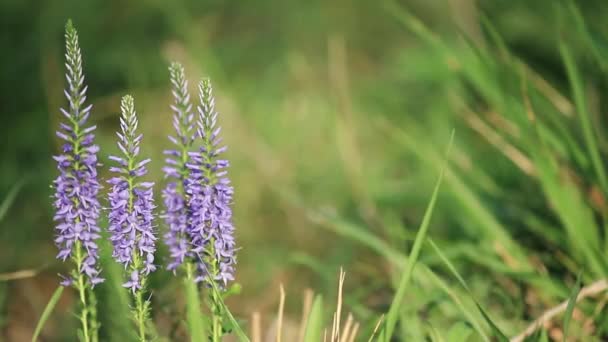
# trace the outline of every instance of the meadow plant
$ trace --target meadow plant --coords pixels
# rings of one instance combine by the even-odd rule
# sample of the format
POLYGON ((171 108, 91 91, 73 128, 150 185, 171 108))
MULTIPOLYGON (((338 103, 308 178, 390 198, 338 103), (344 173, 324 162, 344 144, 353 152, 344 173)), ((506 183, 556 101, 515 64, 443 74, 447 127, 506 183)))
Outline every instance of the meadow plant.
MULTIPOLYGON (((197 108, 198 116, 195 128, 188 86, 183 67, 176 62, 169 67, 174 101, 172 106, 175 135, 168 138, 175 147, 164 152, 167 156, 164 172, 169 181, 163 191, 165 210, 163 216, 169 229, 165 236, 165 242, 169 249, 171 259, 167 268, 175 273, 182 268, 188 290, 192 282, 199 283, 204 282, 209 292, 209 305, 212 315, 212 336, 215 341, 222 337, 222 328, 223 307, 220 302, 219 292, 226 289, 228 282, 234 279, 235 249, 231 209, 233 189, 227 176, 228 161, 218 158, 227 148, 219 145, 221 141, 211 84, 207 78, 199 83, 199 96, 200 104, 197 108)), ((195 304, 199 302, 198 297, 200 290, 195 290, 196 294, 195 304)))
POLYGON ((228 178, 226 169, 229 165, 228 161, 220 158, 221 154, 226 150, 226 146, 220 146, 221 142, 220 134, 221 129, 217 124, 218 113, 215 109, 215 101, 213 96, 212 87, 209 79, 204 79, 199 84, 199 96, 200 104, 197 108, 199 116, 197 121, 198 135, 202 141, 199 151, 190 153, 191 161, 188 165, 190 173, 187 183, 187 192, 191 198, 189 204, 192 215, 189 233, 193 252, 198 257, 196 282, 203 281, 209 286, 209 304, 212 314, 212 335, 214 341, 219 341, 222 334, 222 326, 223 308, 220 291, 225 290, 229 281, 234 280, 235 249, 234 228, 232 221, 232 203, 233 189, 228 178))
POLYGON ((190 205, 192 213, 192 218, 190 234, 192 243, 192 250, 203 261, 198 264, 199 274, 196 281, 217 282, 223 288, 234 279, 234 265, 236 261, 235 252, 234 227, 232 221, 232 206, 233 189, 228 178, 226 169, 229 165, 228 161, 219 157, 226 150, 226 146, 220 146, 221 142, 220 134, 221 129, 217 124, 217 118, 218 114, 215 110, 215 102, 210 81, 206 79, 199 82, 199 92, 200 104, 197 108, 199 115, 197 123, 198 135, 203 140, 199 152, 191 152, 190 175, 187 185, 187 191, 190 196, 190 205))
POLYGON ((109 221, 109 230, 113 247, 113 256, 117 262, 123 265, 128 279, 123 285, 130 290, 134 297, 135 305, 133 312, 138 329, 138 336, 141 341, 146 341, 146 323, 149 318, 150 300, 145 298, 147 278, 150 273, 156 270, 154 263, 154 253, 156 249, 156 235, 153 228, 154 211, 153 189, 154 183, 140 180, 147 172, 146 166, 151 160, 139 158, 140 145, 143 135, 137 132, 138 124, 133 98, 128 95, 122 98, 121 107, 120 130, 117 134, 119 138, 118 146, 123 156, 109 156, 118 166, 110 167, 110 171, 119 174, 108 181, 112 187, 109 197, 110 206, 109 221))
POLYGON ((59 250, 57 257, 63 261, 70 259, 75 266, 60 284, 73 287, 78 291, 81 308, 80 312, 81 330, 83 341, 96 341, 97 327, 95 315, 95 300, 92 288, 103 281, 98 264, 99 255, 96 240, 100 238, 98 222, 100 211, 98 196, 100 186, 97 173, 97 154, 100 148, 94 144, 94 126, 86 126, 91 112, 91 105, 85 106, 87 88, 84 84, 84 77, 82 69, 82 60, 77 31, 69 20, 66 25, 65 37, 66 43, 66 76, 68 87, 64 92, 69 104, 68 109, 60 109, 65 118, 56 134, 63 142, 60 155, 54 157, 60 174, 52 184, 55 190, 54 199, 56 234, 55 242, 59 250))
POLYGON ((171 107, 174 112, 172 123, 175 130, 175 136, 168 136, 175 148, 165 150, 166 164, 163 168, 166 178, 169 179, 162 193, 165 209, 163 214, 168 230, 164 236, 164 240, 169 250, 171 260, 168 264, 167 268, 175 273, 188 257, 190 263, 192 258, 187 230, 190 213, 185 191, 186 181, 189 175, 189 169, 187 165, 194 140, 194 115, 191 111, 190 96, 188 89, 188 82, 185 76, 184 69, 179 63, 172 63, 169 69, 174 101, 171 107))

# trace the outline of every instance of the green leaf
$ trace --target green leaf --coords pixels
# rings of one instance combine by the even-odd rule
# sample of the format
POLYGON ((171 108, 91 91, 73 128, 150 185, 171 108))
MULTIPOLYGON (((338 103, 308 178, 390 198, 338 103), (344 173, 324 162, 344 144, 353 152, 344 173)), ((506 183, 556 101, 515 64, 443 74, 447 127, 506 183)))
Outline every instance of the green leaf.
POLYGON ((201 306, 197 284, 190 278, 185 278, 184 282, 186 298, 186 310, 188 330, 192 341, 206 341, 206 328, 205 324, 206 320, 201 310, 201 306))
POLYGON ((487 322, 491 329, 493 337, 494 337, 500 342, 509 342, 509 340, 507 336, 503 333, 493 321, 485 311, 481 305, 476 301, 475 304, 485 320, 487 322))
MULTIPOLYGON (((468 293, 471 298, 474 302, 484 319, 489 325, 492 331, 492 335, 500 341, 508 341, 508 338, 506 336, 497 326, 491 319, 476 299, 472 292, 462 277, 458 272, 454 266, 433 241, 429 239, 430 244, 449 270, 468 293)), ((475 326, 482 337, 487 340, 484 333, 480 329, 476 324, 475 326)))
POLYGON ((304 342, 317 342, 322 340, 323 332, 323 300, 322 295, 317 295, 314 301, 310 312, 307 318, 306 322, 306 326, 304 338, 304 342))
POLYGON ((216 283, 212 281, 211 283, 211 289, 215 294, 218 299, 221 306, 223 312, 229 320, 232 325, 233 331, 241 342, 249 342, 249 339, 240 326, 238 322, 234 317, 225 303, 222 297, 222 295, 218 288, 216 283))
MULTIPOLYGON (((102 237, 99 241, 100 251, 100 262, 103 268, 105 281, 97 287, 95 289, 97 299, 98 315, 100 324, 104 327, 103 332, 103 337, 108 340, 125 342, 138 341, 132 325, 131 302, 128 290, 122 286, 123 282, 124 268, 116 262, 112 256, 112 247, 107 232, 103 232, 102 237)), ((105 225, 102 221, 101 227, 105 225)))
POLYGON ((464 322, 458 322, 453 325, 449 330, 447 334, 447 342, 466 342, 473 332, 470 326, 464 322))
MULTIPOLYGON (((420 251, 425 240, 430 225, 430 221, 432 214, 447 165, 447 162, 441 170, 432 195, 424 215, 413 246, 406 263, 404 272, 391 305, 387 314, 385 330, 385 338, 388 342, 392 336, 399 317, 399 312, 413 273, 420 251)), ((454 132, 452 132, 448 148, 448 154, 453 142, 454 132)))
POLYGON ((37 342, 38 337, 46 323, 57 303, 61 297, 63 292, 64 288, 63 286, 59 286, 55 291, 51 297, 44 310, 35 328, 34 333, 32 338, 32 342, 37 342))
POLYGON ((576 62, 568 46, 564 41, 559 41, 559 50, 565 66, 576 108, 578 117, 581 125, 584 141, 591 159, 592 164, 600 185, 604 193, 608 193, 608 185, 606 175, 598 145, 596 136, 586 102, 583 82, 577 67, 576 62))
MULTIPOLYGON (((587 46, 591 53, 593 57, 603 70, 604 71, 608 70, 608 65, 605 57, 602 53, 598 45, 595 41, 585 22, 585 20, 580 10, 577 6, 573 0, 567 0, 566 3, 567 10, 570 14, 574 22, 574 26, 580 38, 587 46)), ((569 28, 571 27, 569 24, 569 28)))
POLYGON ((563 341, 566 342, 567 340, 569 324, 571 319, 574 308, 576 304, 578 295, 581 289, 581 282, 582 272, 580 272, 577 277, 576 283, 571 292, 568 303, 567 308, 564 315, 563 328, 563 341))
POLYGON ((446 342, 442 335, 432 324, 428 323, 427 324, 428 336, 432 342, 446 342))
POLYGON ((15 199, 19 191, 24 184, 25 182, 23 179, 19 181, 13 186, 8 194, 0 205, 0 220, 1 222, 4 218, 15 199))

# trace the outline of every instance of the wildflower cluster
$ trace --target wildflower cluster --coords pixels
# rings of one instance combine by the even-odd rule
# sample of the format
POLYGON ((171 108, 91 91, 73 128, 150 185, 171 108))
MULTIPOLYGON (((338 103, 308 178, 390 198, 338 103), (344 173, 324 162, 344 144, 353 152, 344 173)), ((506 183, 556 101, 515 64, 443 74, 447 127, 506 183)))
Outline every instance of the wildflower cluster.
MULTIPOLYGON (((220 147, 219 130, 210 81, 205 79, 199 84, 200 100, 196 125, 183 67, 175 62, 169 67, 174 101, 172 106, 175 135, 169 137, 174 147, 165 151, 167 158, 163 170, 168 180, 162 194, 165 209, 162 215, 168 229, 163 236, 170 253, 166 268, 175 273, 185 268, 187 289, 204 280, 213 289, 224 289, 230 280, 234 280, 235 244, 231 210, 233 190, 227 177, 228 161, 219 158, 225 147, 220 147)), ((93 287, 103 281, 98 264, 99 254, 97 240, 101 238, 99 223, 101 208, 98 198, 100 187, 97 172, 99 147, 93 143, 95 126, 87 126, 92 106, 85 106, 86 94, 78 36, 70 21, 66 27, 66 75, 68 86, 65 92, 69 106, 61 111, 66 120, 60 124, 57 136, 64 141, 59 155, 54 156, 60 174, 53 183, 55 191, 54 199, 56 230, 55 242, 59 249, 58 258, 64 261, 71 259, 76 267, 62 280, 62 285, 72 285, 78 290, 81 304, 82 337, 84 341, 98 341, 93 287)), ((112 256, 124 269, 124 286, 132 293, 134 318, 141 342, 148 339, 147 324, 151 302, 145 295, 148 275, 156 270, 155 258, 157 234, 154 222, 155 210, 153 191, 154 183, 143 181, 150 159, 140 158, 140 145, 143 135, 138 132, 138 121, 133 97, 126 95, 121 102, 120 130, 117 134, 119 154, 108 156, 112 164, 108 170, 115 175, 106 182, 111 186, 108 195, 108 234, 113 249, 112 256)), ((218 341, 221 335, 220 319, 214 317, 213 341, 218 341)), ((213 291, 213 314, 219 314, 219 297, 213 291)))

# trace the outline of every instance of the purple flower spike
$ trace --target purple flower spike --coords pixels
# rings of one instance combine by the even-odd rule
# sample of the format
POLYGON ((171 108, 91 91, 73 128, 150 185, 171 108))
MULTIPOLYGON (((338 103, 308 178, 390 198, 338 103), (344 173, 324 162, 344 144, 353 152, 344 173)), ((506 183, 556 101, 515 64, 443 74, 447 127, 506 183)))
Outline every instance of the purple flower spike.
POLYGON ((226 169, 229 165, 228 161, 219 158, 220 154, 225 151, 225 147, 221 146, 220 128, 216 126, 218 113, 215 111, 211 83, 207 78, 199 83, 199 95, 201 104, 198 108, 199 116, 197 123, 198 127, 198 134, 202 140, 202 146, 198 152, 191 153, 190 174, 187 184, 187 192, 190 198, 189 204, 191 213, 191 219, 189 233, 193 252, 199 257, 197 281, 212 279, 219 282, 221 286, 225 287, 229 281, 234 280, 234 266, 236 262, 235 250, 234 227, 232 221, 232 209, 233 189, 228 178, 226 169))
POLYGON ((97 178, 97 153, 100 149, 94 143, 94 134, 95 126, 86 126, 91 110, 91 105, 85 105, 87 88, 84 84, 84 77, 82 69, 82 61, 77 32, 70 21, 66 26, 66 77, 68 85, 64 92, 69 104, 68 109, 60 109, 65 119, 56 134, 64 142, 61 149, 63 153, 54 157, 60 174, 53 182, 55 191, 54 198, 55 215, 54 219, 57 223, 55 228, 56 234, 55 242, 60 251, 56 257, 64 261, 71 257, 79 268, 68 277, 62 277, 61 285, 72 285, 76 278, 83 274, 90 284, 94 285, 103 281, 98 266, 98 247, 95 241, 100 237, 98 223, 100 205, 97 198, 100 187, 97 178))
POLYGON ((164 240, 169 249, 171 260, 166 268, 175 272, 184 262, 186 258, 191 256, 187 232, 189 223, 189 212, 185 190, 185 182, 189 173, 187 166, 189 155, 194 139, 194 118, 188 90, 188 83, 185 77, 184 69, 179 63, 172 63, 169 69, 174 102, 171 106, 174 113, 173 118, 173 126, 175 130, 175 136, 169 136, 169 140, 173 143, 174 147, 164 152, 167 157, 165 166, 163 170, 169 181, 162 193, 165 209, 163 217, 169 229, 164 236, 164 240))
POLYGON ((128 95, 123 97, 121 104, 122 115, 120 121, 121 131, 117 134, 119 138, 118 146, 123 156, 109 156, 117 165, 109 169, 118 175, 107 182, 113 186, 109 196, 110 205, 109 224, 110 238, 113 245, 113 257, 126 268, 130 271, 130 280, 123 285, 134 292, 143 288, 142 278, 155 270, 154 257, 156 237, 153 228, 153 212, 154 208, 152 187, 153 183, 141 182, 140 178, 147 173, 146 166, 150 161, 150 159, 139 160, 139 152, 142 135, 136 133, 138 124, 133 98, 128 95))

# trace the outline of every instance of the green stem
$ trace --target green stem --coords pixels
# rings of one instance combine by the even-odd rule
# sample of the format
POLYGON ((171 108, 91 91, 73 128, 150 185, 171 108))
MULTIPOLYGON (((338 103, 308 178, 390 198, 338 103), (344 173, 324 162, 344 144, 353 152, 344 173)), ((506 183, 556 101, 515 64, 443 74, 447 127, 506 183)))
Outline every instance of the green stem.
POLYGON ((87 291, 88 297, 88 312, 89 316, 90 328, 89 334, 92 342, 98 342, 98 336, 99 324, 97 318, 97 302, 96 297, 92 288, 88 286, 87 291))
MULTIPOLYGON (((143 298, 146 287, 146 279, 143 275, 141 278, 141 288, 137 290, 133 294, 135 302, 135 308, 133 312, 134 317, 137 327, 139 339, 142 342, 146 342, 146 325, 148 318, 148 314, 147 301, 143 298)), ((128 204, 128 209, 129 213, 133 213, 134 209, 134 203, 133 199, 135 195, 134 190, 135 190, 134 177, 130 175, 127 178, 129 195, 128 204)), ((134 248, 132 252, 133 261, 130 268, 130 271, 139 273, 143 265, 139 254, 137 248, 134 248)), ((135 169, 135 161, 133 156, 127 156, 128 160, 128 164, 127 169, 129 173, 135 169)), ((136 237, 136 241, 139 241, 141 234, 137 232, 136 237)))
POLYGON ((221 331, 220 318, 216 315, 214 315, 213 320, 213 340, 214 342, 218 342, 221 341, 221 331))
MULTIPOLYGON (((222 333, 222 316, 223 310, 220 300, 218 291, 211 290, 209 295, 210 303, 210 308, 212 313, 213 325, 213 342, 217 342, 221 341, 222 333)), ((217 261, 215 257, 214 239, 211 239, 208 243, 208 256, 207 265, 210 265, 210 271, 208 275, 208 281, 213 282, 218 274, 219 270, 217 261)))
POLYGON ((140 341, 145 342, 146 340, 146 333, 145 328, 147 317, 145 303, 143 297, 143 290, 138 290, 136 293, 136 305, 137 309, 136 314, 136 319, 138 326, 139 337, 140 341))
POLYGON ((76 287, 79 293, 79 297, 81 302, 82 307, 80 317, 82 327, 84 342, 90 342, 91 340, 89 334, 88 307, 86 297, 86 284, 84 276, 81 272, 82 265, 83 261, 82 248, 80 241, 76 240, 75 252, 76 273, 78 274, 76 283, 76 287))

